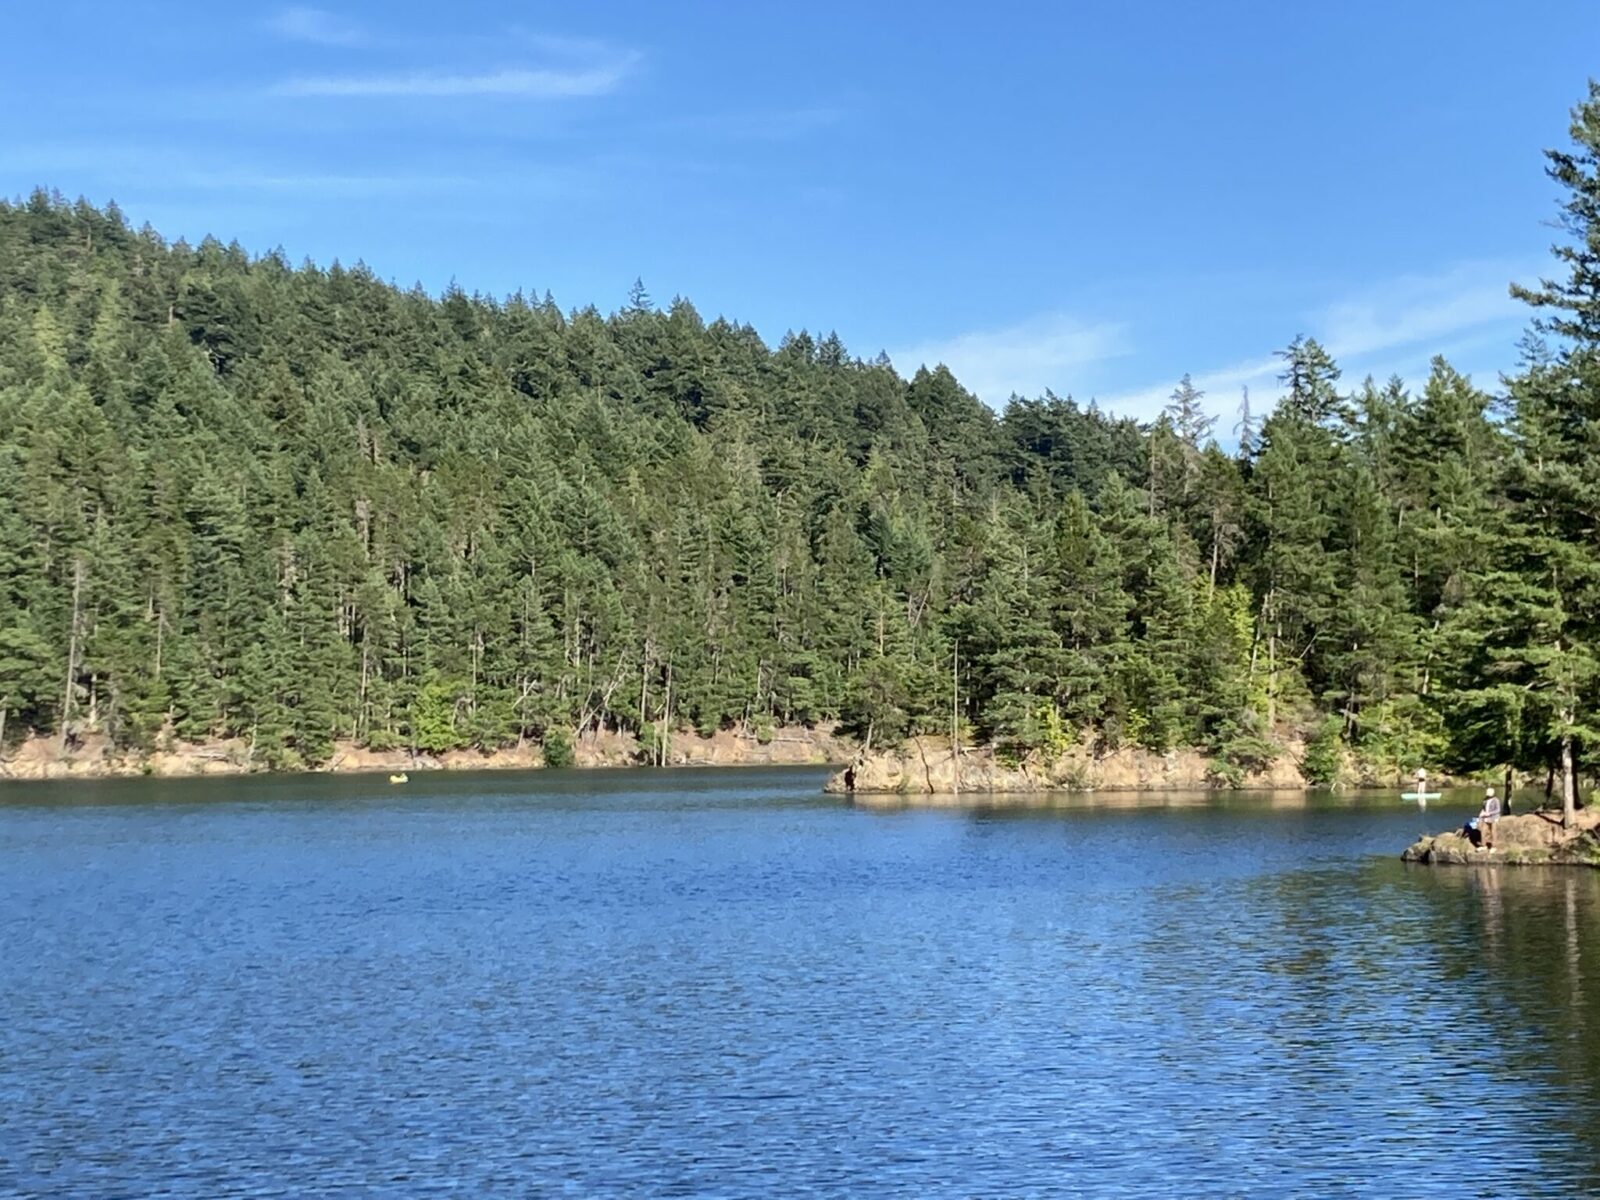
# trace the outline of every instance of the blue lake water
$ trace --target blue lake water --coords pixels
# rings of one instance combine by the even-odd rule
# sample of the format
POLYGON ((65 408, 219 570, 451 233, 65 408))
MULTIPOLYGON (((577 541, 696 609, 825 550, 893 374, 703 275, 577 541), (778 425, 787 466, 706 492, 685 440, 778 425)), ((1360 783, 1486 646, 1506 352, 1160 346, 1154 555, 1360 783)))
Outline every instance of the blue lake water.
POLYGON ((1405 867, 1395 857, 1414 836, 1458 823, 1474 798, 1449 797, 1425 814, 1389 796, 1093 796, 1039 808, 867 811, 821 795, 816 770, 423 775, 404 788, 355 777, 0 786, 0 1195, 88 1197, 377 1196, 1574 1196, 1600 1192, 1600 872, 1405 867))

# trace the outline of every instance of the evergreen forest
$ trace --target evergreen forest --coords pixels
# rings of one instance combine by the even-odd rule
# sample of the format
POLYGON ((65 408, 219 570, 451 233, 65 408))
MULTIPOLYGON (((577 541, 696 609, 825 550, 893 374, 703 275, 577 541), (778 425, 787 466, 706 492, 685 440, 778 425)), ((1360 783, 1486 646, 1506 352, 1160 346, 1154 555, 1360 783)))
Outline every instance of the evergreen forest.
POLYGON ((1572 146, 1548 155, 1562 227, 1548 279, 1512 287, 1532 307, 1513 375, 1473 381, 1439 357, 1424 383, 1348 379, 1317 340, 1298 335, 1281 350, 1284 397, 1270 414, 1215 429, 1208 400, 1183 378, 1160 419, 1140 424, 1050 393, 989 409, 943 367, 903 377, 886 358, 857 358, 834 336, 793 333, 771 348, 748 325, 704 317, 684 298, 657 305, 638 284, 618 312, 562 311, 550 297, 400 290, 361 265, 321 267, 216 241, 172 242, 106 208, 44 192, 0 206, 0 748, 34 733, 69 745, 93 733, 136 752, 168 739, 247 738, 261 763, 284 768, 326 761, 338 741, 431 752, 539 741, 559 763, 577 735, 603 728, 637 732, 648 751, 666 731, 836 722, 872 746, 951 729, 953 691, 964 737, 1019 756, 1093 738, 1102 746, 1204 747, 1225 781, 1268 761, 1290 732, 1309 738, 1313 774, 1348 749, 1387 770, 1519 768, 1574 783, 1600 754, 1600 88, 1573 111, 1572 146))

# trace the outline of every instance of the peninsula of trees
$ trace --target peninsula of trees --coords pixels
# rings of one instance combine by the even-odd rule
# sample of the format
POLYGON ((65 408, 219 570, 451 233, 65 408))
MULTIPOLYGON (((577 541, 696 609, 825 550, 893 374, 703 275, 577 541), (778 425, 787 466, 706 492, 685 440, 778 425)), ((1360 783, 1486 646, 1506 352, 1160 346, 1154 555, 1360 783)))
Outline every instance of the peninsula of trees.
POLYGON ((703 318, 685 299, 656 307, 639 287, 618 313, 563 312, 549 299, 398 290, 362 266, 319 268, 208 239, 195 247, 130 227, 119 212, 42 193, 0 208, 0 749, 31 732, 68 742, 92 732, 134 749, 168 738, 246 737, 266 765, 316 764, 341 740, 433 751, 541 739, 558 760, 573 735, 602 726, 637 731, 648 748, 664 730, 836 721, 875 744, 952 726, 951 668, 959 662, 961 734, 1018 754, 1093 736, 1110 745, 1205 746, 1225 779, 1273 755, 1275 738, 1294 726, 1326 757, 1342 742, 1381 764, 1554 770, 1568 796, 1595 751, 1600 597, 1600 89, 1574 110, 1574 148, 1548 156, 1566 198, 1553 278, 1517 291, 1537 309, 1517 374, 1486 389, 1437 358, 1425 384, 1346 379, 1316 340, 1298 336, 1281 352, 1286 397, 1259 426, 1247 419, 1220 444, 1187 377, 1163 417, 1145 426, 1048 393, 989 410, 942 367, 903 378, 888 361, 853 358, 837 338, 795 334, 769 349, 749 326, 703 318))

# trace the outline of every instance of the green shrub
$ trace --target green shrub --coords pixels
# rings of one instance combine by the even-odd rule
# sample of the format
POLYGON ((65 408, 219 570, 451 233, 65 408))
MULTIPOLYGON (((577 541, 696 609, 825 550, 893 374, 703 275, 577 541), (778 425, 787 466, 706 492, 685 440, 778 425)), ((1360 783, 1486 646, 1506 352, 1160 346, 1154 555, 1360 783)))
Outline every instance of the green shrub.
POLYGON ((551 768, 569 768, 575 765, 575 751, 571 734, 563 727, 551 727, 545 731, 542 742, 545 765, 551 768))
POLYGON ((1305 753, 1301 766, 1302 773, 1309 783, 1325 786, 1333 784, 1338 777, 1341 759, 1343 720, 1338 717, 1329 717, 1319 726, 1308 740, 1305 753))
POLYGON ((411 724, 415 746, 424 752, 436 754, 457 748, 463 743, 456 729, 456 717, 460 698, 466 689, 458 683, 438 678, 432 678, 420 688, 411 708, 411 724))
POLYGON ((1212 759, 1208 772, 1210 780, 1219 786, 1237 789, 1243 785, 1245 778, 1245 769, 1238 764, 1222 758, 1212 759))
POLYGON ((1234 787, 1243 786, 1249 773, 1266 770, 1278 756, 1279 748, 1273 742, 1251 728, 1250 722, 1230 722, 1225 736, 1216 747, 1211 773, 1214 779, 1225 786, 1234 787))
POLYGON ((368 749, 377 752, 387 752, 398 748, 403 744, 400 738, 394 731, 384 728, 377 728, 368 732, 366 739, 366 745, 368 749))

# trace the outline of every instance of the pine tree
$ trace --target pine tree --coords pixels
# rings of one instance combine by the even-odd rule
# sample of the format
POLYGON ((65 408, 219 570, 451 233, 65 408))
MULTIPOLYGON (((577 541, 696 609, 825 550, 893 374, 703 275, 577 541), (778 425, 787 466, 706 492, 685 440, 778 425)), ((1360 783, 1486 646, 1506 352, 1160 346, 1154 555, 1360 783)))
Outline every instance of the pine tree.
POLYGON ((1194 386, 1191 376, 1185 373, 1172 394, 1164 411, 1171 418, 1173 426, 1181 440, 1192 450, 1198 453, 1208 442, 1217 419, 1206 412, 1201 403, 1205 393, 1194 386))
POLYGON ((961 644, 963 720, 1014 750, 1049 752, 1080 736, 1166 748, 1196 740, 1216 755, 1218 778, 1237 780, 1270 758, 1273 726, 1339 727, 1370 760, 1561 769, 1568 780, 1594 763, 1599 632, 1596 329, 1600 329, 1596 97, 1576 112, 1577 150, 1551 156, 1571 240, 1556 250, 1568 277, 1524 290, 1557 347, 1513 379, 1508 414, 1440 360, 1415 401, 1395 380, 1342 394, 1332 357, 1307 337, 1283 351, 1285 402, 1259 430, 1247 410, 1236 455, 1215 446, 1199 390, 1187 376, 1152 427, 1053 395, 1013 399, 998 417, 942 367, 902 378, 884 358, 864 363, 834 335, 794 334, 770 349, 749 325, 702 319, 683 299, 658 312, 639 287, 618 313, 561 312, 550 298, 395 290, 362 266, 320 268, 209 241, 192 247, 48 194, 0 207, 0 742, 96 734, 134 750, 168 738, 240 738, 270 766, 315 764, 341 740, 445 750, 541 741, 551 752, 597 730, 631 732, 652 761, 666 761, 676 729, 763 731, 780 721, 840 721, 875 744, 950 728, 948 667, 961 644))
POLYGON ((1545 710, 1538 718, 1538 732, 1552 742, 1561 775, 1564 821, 1570 824, 1576 803, 1579 759, 1600 740, 1600 716, 1594 698, 1600 663, 1596 655, 1600 626, 1600 82, 1591 81, 1588 98, 1572 110, 1572 149, 1547 151, 1549 176, 1564 189, 1561 211, 1565 241, 1551 248, 1566 277, 1542 280, 1536 288, 1513 286, 1513 292, 1541 313, 1535 327, 1561 337, 1560 350, 1550 362, 1537 355, 1513 386, 1514 430, 1520 447, 1510 487, 1523 579, 1537 608, 1518 655, 1545 710))
POLYGON ((1278 413, 1315 425, 1335 425, 1349 422, 1353 416, 1348 400, 1337 391, 1340 371, 1329 354, 1315 339, 1301 335, 1295 338, 1286 349, 1277 353, 1285 364, 1280 379, 1287 391, 1278 408, 1278 413))
MULTIPOLYGON (((1126 729, 1128 710, 1121 671, 1127 654, 1129 612, 1132 604, 1124 589, 1124 565, 1119 545, 1102 532, 1101 525, 1081 494, 1069 494, 1055 522, 1052 567, 1056 576, 1054 621, 1062 646, 1062 664, 1055 682, 1056 700, 1066 721, 1079 728, 1101 718, 1126 729)), ((1123 524, 1130 524, 1139 516, 1136 498, 1114 478, 1107 500, 1108 508, 1123 524)))
POLYGON ((1324 640, 1337 602, 1338 569, 1331 546, 1336 524, 1337 481, 1342 469, 1343 449, 1328 430, 1310 420, 1303 408, 1296 406, 1278 410, 1263 426, 1261 449, 1251 475, 1253 519, 1256 530, 1256 588, 1259 598, 1259 667, 1267 681, 1269 726, 1275 724, 1285 703, 1297 704, 1308 686, 1313 696, 1322 689, 1324 640))

